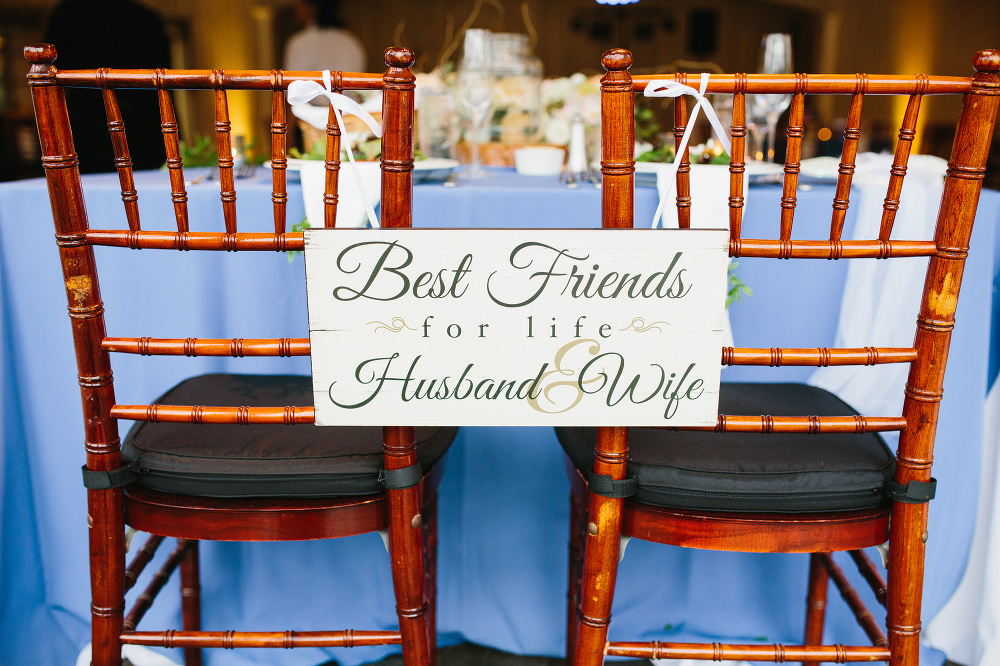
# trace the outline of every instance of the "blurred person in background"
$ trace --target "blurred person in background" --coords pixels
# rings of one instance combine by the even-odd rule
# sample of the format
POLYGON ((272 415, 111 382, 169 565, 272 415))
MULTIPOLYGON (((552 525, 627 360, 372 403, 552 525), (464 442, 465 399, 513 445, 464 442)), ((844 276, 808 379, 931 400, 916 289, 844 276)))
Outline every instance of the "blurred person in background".
MULTIPOLYGON (((51 13, 44 40, 56 47, 58 69, 95 69, 100 67, 146 69, 170 67, 170 47, 163 21, 155 12, 131 0, 62 0, 51 13)), ((112 143, 108 131, 102 90, 66 89, 67 105, 74 130, 75 148, 80 160, 80 170, 84 173, 111 171, 115 169, 112 143)), ((166 160, 156 91, 117 90, 116 94, 125 128, 134 169, 158 169, 166 160)))
POLYGON ((284 68, 291 71, 336 70, 364 73, 366 61, 363 45, 353 34, 344 29, 344 23, 340 16, 341 0, 296 0, 295 10, 297 18, 305 27, 290 38, 285 50, 284 68))

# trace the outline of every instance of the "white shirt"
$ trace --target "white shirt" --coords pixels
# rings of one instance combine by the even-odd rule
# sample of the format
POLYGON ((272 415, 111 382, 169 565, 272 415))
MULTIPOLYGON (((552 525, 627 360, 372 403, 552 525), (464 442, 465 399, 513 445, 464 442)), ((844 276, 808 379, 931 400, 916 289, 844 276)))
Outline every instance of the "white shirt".
POLYGON ((285 49, 284 68, 291 71, 311 71, 328 69, 332 71, 365 72, 365 53, 361 42, 350 32, 337 28, 319 27, 313 24, 296 33, 290 39, 285 49))

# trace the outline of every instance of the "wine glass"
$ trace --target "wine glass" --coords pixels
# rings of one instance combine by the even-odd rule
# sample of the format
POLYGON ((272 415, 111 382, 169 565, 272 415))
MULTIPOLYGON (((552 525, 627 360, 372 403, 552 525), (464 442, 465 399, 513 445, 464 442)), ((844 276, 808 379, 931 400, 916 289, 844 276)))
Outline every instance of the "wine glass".
POLYGON ((493 61, 492 34, 489 30, 471 29, 466 31, 464 41, 464 55, 457 74, 457 95, 461 114, 467 125, 466 138, 471 150, 471 166, 461 174, 461 178, 482 178, 490 176, 480 165, 479 147, 482 139, 482 131, 490 114, 493 102, 495 81, 493 61))
MULTIPOLYGON (((762 74, 792 74, 792 64, 791 35, 781 33, 771 33, 765 35, 762 40, 759 63, 758 72, 762 74)), ((779 117, 789 107, 792 95, 782 94, 771 94, 761 95, 754 95, 753 105, 763 112, 766 119, 766 135, 768 139, 767 162, 773 162, 777 123, 779 117)))

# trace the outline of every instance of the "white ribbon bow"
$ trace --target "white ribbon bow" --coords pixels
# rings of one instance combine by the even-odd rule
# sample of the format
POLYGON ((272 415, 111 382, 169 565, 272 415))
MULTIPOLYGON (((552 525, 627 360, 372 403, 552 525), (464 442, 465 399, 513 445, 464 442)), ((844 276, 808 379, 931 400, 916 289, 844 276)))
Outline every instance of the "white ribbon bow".
POLYGON ((336 117, 340 131, 346 146, 348 155, 357 185, 364 202, 371 227, 379 228, 379 222, 375 215, 373 206, 355 162, 350 143, 347 139, 345 127, 341 111, 349 113, 363 120, 377 138, 382 138, 382 128, 376 120, 356 102, 348 96, 333 91, 330 70, 323 70, 324 87, 313 81, 294 81, 289 84, 287 98, 290 105, 304 104, 321 95, 328 99, 336 117))
POLYGON ((704 95, 709 79, 709 73, 702 72, 699 90, 675 81, 651 81, 644 90, 644 97, 678 97, 682 95, 690 95, 696 98, 697 102, 688 120, 680 145, 676 151, 674 159, 665 172, 667 179, 667 187, 653 217, 652 228, 656 228, 659 224, 664 206, 675 186, 677 170, 680 164, 680 159, 687 147, 700 109, 704 108, 707 117, 710 122, 715 133, 727 153, 731 156, 731 145, 727 134, 713 108, 704 95))

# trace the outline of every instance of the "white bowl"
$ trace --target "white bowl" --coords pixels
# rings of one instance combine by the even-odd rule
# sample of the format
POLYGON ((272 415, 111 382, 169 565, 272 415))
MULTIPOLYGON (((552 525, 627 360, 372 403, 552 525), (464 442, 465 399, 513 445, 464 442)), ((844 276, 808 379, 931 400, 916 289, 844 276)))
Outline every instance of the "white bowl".
POLYGON ((518 174, 540 176, 559 175, 566 155, 563 148, 544 146, 533 146, 516 149, 513 152, 516 170, 518 174))

